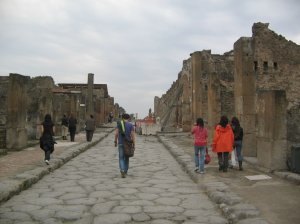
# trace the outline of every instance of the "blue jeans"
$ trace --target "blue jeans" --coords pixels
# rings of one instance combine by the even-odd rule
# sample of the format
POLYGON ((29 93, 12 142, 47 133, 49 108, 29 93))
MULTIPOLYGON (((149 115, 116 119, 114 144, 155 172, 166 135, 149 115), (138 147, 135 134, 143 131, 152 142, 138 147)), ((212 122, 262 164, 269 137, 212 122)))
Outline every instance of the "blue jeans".
POLYGON ((235 152, 235 156, 236 154, 237 161, 239 161, 239 162, 243 160, 241 150, 242 152, 242 142, 240 139, 239 141, 235 141, 234 144, 235 148, 234 146, 235 152))
POLYGON ((204 171, 204 163, 206 150, 206 146, 194 146, 195 155, 194 159, 195 157, 195 166, 198 167, 199 167, 200 171, 204 171), (199 157, 199 153, 200 151, 200 155, 199 157))
POLYGON ((119 154, 119 163, 120 171, 125 171, 123 172, 127 173, 129 166, 129 157, 125 156, 124 153, 124 146, 123 144, 119 144, 118 146, 119 154))

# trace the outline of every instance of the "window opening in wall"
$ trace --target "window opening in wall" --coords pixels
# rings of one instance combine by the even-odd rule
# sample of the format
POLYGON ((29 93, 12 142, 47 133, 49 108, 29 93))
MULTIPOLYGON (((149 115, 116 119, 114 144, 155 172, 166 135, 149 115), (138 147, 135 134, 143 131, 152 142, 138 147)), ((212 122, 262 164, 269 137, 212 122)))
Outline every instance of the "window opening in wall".
POLYGON ((266 61, 263 62, 263 67, 264 71, 267 71, 268 69, 268 62, 266 61))
POLYGON ((205 91, 209 90, 208 89, 207 85, 205 85, 205 91))
POLYGON ((279 69, 278 68, 278 63, 276 62, 273 63, 274 69, 275 70, 279 69))
POLYGON ((258 69, 258 62, 256 61, 254 61, 254 71, 257 71, 258 69))

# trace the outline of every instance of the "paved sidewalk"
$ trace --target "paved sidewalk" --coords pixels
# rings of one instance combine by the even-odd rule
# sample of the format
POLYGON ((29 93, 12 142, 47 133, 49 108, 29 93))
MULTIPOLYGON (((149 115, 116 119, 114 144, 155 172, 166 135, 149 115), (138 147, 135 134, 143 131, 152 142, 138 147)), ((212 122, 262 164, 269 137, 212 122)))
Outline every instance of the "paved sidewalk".
POLYGON ((244 163, 244 171, 238 171, 238 169, 229 169, 227 173, 219 172, 216 155, 211 152, 212 160, 210 164, 206 165, 206 174, 202 175, 194 172, 194 158, 193 139, 188 135, 183 133, 179 134, 161 134, 159 137, 160 140, 173 155, 191 177, 196 182, 206 191, 211 200, 218 204, 223 211, 224 215, 233 223, 249 224, 256 223, 262 224, 264 223, 281 224, 300 223, 300 216, 298 209, 300 206, 300 199, 299 179, 300 175, 288 172, 282 172, 268 173, 265 169, 259 168, 256 164, 244 163), (254 175, 267 175, 272 178, 268 180, 252 181, 248 180, 245 176, 252 176, 254 175))
POLYGON ((61 224, 65 223, 82 224, 136 224, 140 223, 147 224, 228 224, 228 220, 222 216, 220 209, 208 197, 205 192, 194 183, 163 145, 157 141, 156 137, 150 136, 146 138, 142 136, 137 136, 135 156, 130 159, 128 174, 125 179, 121 177, 118 162, 118 149, 113 144, 114 137, 112 132, 108 137, 70 161, 59 169, 48 175, 30 188, 13 197, 7 202, 0 205, 0 224, 61 224))
POLYGON ((45 175, 60 167, 65 163, 99 142, 115 129, 107 125, 108 127, 98 128, 94 134, 92 142, 87 142, 86 139, 85 132, 78 133, 75 137, 75 142, 71 142, 70 140, 64 140, 58 139, 55 146, 55 150, 51 156, 50 165, 46 165, 44 161, 44 152, 39 148, 39 144, 25 149, 21 151, 16 151, 10 152, 6 155, 0 156, 0 204, 5 201, 6 201, 21 191, 26 189, 41 179, 45 175))

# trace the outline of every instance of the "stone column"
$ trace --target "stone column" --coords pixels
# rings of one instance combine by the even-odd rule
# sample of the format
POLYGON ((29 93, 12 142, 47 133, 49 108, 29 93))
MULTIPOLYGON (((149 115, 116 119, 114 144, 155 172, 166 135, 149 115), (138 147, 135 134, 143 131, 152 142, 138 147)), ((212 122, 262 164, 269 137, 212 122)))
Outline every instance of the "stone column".
POLYGON ((255 129, 256 113, 255 109, 256 85, 256 77, 254 72, 253 59, 253 55, 251 38, 241 37, 234 45, 234 86, 235 108, 236 115, 240 120, 242 126, 244 130, 243 153, 246 156, 251 156, 256 157, 256 136, 255 129))
POLYGON ((13 149, 18 150, 24 148, 27 144, 27 131, 25 127, 26 126, 27 96, 27 87, 30 77, 24 76, 17 74, 10 74, 9 78, 9 82, 7 104, 7 124, 6 145, 7 149, 13 149))
POLYGON ((88 117, 90 114, 94 114, 93 96, 93 92, 94 78, 94 74, 90 73, 88 75, 88 86, 87 97, 88 95, 87 100, 87 111, 88 117))
POLYGON ((201 52, 195 52, 191 54, 191 58, 192 82, 192 120, 195 121, 196 121, 197 117, 200 117, 201 115, 201 103, 200 99, 201 91, 201 84, 200 86, 201 78, 200 72, 201 70, 201 52))
POLYGON ((208 123, 209 139, 209 143, 212 140, 215 128, 215 125, 219 123, 221 112, 221 98, 220 91, 221 93, 220 86, 220 79, 217 73, 210 73, 208 77, 208 123))

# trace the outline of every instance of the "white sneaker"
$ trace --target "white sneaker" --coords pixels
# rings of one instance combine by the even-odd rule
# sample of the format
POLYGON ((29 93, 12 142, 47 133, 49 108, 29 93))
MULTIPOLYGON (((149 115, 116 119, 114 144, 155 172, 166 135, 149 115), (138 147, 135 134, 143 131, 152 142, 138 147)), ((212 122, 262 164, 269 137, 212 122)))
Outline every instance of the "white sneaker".
POLYGON ((195 167, 194 171, 197 172, 199 169, 199 167, 195 167))
POLYGON ((203 174, 205 173, 205 171, 201 171, 198 173, 203 174))
POLYGON ((47 160, 45 160, 45 162, 48 166, 49 165, 49 161, 47 160))

